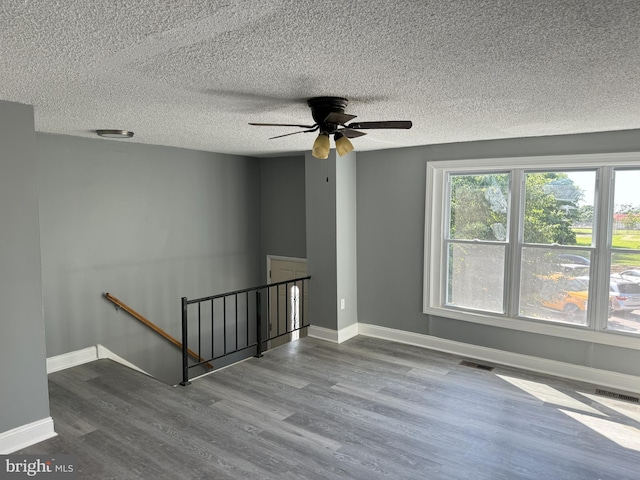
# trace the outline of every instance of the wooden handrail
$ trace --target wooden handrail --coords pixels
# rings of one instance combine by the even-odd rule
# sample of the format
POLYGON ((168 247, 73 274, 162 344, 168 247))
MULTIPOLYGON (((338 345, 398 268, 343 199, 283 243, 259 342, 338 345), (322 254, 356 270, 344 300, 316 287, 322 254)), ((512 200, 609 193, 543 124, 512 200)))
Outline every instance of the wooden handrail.
MULTIPOLYGON (((104 293, 105 297, 110 301, 114 303, 117 307, 121 308, 135 318, 172 343, 181 349, 182 349, 182 343, 136 311, 114 296, 109 293, 104 293)), ((213 365, 207 362, 195 352, 188 348, 189 355, 206 365, 209 369, 213 369, 213 365)))

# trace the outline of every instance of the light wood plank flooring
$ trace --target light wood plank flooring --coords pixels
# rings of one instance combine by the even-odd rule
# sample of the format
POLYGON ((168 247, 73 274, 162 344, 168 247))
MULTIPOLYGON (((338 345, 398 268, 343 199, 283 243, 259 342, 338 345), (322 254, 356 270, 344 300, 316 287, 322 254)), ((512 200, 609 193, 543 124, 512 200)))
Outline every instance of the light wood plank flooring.
POLYGON ((594 395, 596 387, 498 366, 490 372, 459 365, 460 357, 366 337, 357 337, 339 345, 306 338, 267 352, 263 358, 245 361, 197 380, 189 387, 172 387, 105 359, 49 375, 51 412, 59 436, 22 451, 26 453, 77 454, 81 478, 146 479, 449 479, 640 480, 640 405, 594 395))

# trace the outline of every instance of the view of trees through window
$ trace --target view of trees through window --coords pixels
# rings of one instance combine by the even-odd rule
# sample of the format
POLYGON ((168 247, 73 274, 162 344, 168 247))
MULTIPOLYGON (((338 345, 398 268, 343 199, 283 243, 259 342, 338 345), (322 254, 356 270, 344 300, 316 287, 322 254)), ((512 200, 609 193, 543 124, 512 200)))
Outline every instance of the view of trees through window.
POLYGON ((451 306, 505 314, 508 297, 506 278, 515 274, 519 275, 519 291, 516 300, 519 317, 582 325, 588 325, 589 295, 598 295, 593 284, 596 267, 592 267, 596 253, 609 256, 611 271, 598 275, 607 275, 609 282, 607 328, 640 334, 640 188, 640 170, 613 170, 613 202, 595 201, 601 191, 596 188, 597 169, 576 171, 522 171, 517 178, 521 182, 519 199, 512 198, 514 177, 513 171, 479 174, 450 174, 448 178, 448 217, 445 235, 447 247, 447 283, 445 304, 451 306), (597 228, 610 230, 609 245, 596 245, 597 228), (509 225, 513 208, 518 219, 515 225, 509 225), (519 264, 515 269, 509 258, 518 258, 519 264), (608 205, 608 213, 604 215, 597 213, 608 205), (609 223, 601 221, 609 215, 609 223))
POLYGON ((463 307, 502 313, 504 300, 504 273, 509 210, 508 205, 510 176, 506 174, 489 174, 487 175, 455 175, 451 179, 449 238, 453 240, 449 245, 449 274, 447 304, 463 307))

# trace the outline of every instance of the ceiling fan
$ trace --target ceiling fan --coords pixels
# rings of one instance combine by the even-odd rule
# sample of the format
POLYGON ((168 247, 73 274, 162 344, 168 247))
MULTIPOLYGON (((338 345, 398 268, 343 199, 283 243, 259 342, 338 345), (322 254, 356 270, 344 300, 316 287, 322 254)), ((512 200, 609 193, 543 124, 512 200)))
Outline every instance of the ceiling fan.
POLYGON ((349 100, 339 97, 314 97, 307 101, 312 113, 315 123, 311 125, 268 123, 249 123, 250 125, 263 126, 278 126, 303 128, 303 130, 276 136, 269 139, 279 138, 300 133, 305 133, 319 131, 319 135, 315 141, 312 150, 312 155, 317 158, 324 159, 328 158, 330 150, 329 136, 333 134, 337 152, 341 157, 355 149, 348 138, 356 138, 367 134, 358 130, 375 129, 409 129, 413 126, 411 121, 384 121, 347 123, 357 117, 344 112, 349 100))

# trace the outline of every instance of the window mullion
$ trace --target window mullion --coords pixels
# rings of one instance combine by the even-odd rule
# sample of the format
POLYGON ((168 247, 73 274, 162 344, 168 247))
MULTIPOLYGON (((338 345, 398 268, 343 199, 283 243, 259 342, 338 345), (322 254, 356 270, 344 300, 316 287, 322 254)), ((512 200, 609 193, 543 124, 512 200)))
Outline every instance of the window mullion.
POLYGON ((519 305, 520 275, 522 232, 522 213, 524 202, 523 198, 524 192, 524 177, 522 169, 515 169, 511 171, 510 188, 510 205, 509 232, 507 242, 507 256, 505 270, 505 283, 504 287, 505 297, 505 311, 508 317, 515 318, 518 314, 519 305))
POLYGON ((446 304, 446 300, 448 288, 449 275, 447 265, 450 246, 450 220, 451 202, 450 177, 450 173, 446 172, 442 178, 442 193, 444 200, 444 208, 441 212, 441 235, 444 240, 443 243, 444 248, 441 251, 439 260, 441 269, 444 274, 445 282, 440 283, 438 297, 441 306, 446 304))
POLYGON ((611 237, 613 224, 614 198, 614 172, 613 167, 601 167, 598 172, 595 195, 595 212, 593 224, 595 231, 595 245, 594 260, 591 267, 591 277, 595 281, 591 283, 589 299, 595 299, 591 309, 590 325, 595 330, 603 330, 607 328, 608 316, 610 283, 611 255, 611 237), (600 294, 596 292, 608 292, 600 294))

